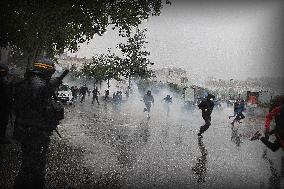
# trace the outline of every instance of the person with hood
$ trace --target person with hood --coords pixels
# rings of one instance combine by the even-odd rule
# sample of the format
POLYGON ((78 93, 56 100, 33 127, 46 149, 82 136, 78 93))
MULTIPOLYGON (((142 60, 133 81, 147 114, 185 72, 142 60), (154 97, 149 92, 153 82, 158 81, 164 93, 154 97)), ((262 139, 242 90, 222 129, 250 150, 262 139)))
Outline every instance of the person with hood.
POLYGON ((202 137, 202 134, 208 129, 211 124, 211 114, 213 110, 214 106, 214 104, 213 100, 215 97, 214 95, 210 94, 208 94, 205 100, 202 101, 198 106, 202 111, 202 118, 204 119, 205 123, 204 125, 200 127, 200 130, 198 134, 199 137, 202 137))

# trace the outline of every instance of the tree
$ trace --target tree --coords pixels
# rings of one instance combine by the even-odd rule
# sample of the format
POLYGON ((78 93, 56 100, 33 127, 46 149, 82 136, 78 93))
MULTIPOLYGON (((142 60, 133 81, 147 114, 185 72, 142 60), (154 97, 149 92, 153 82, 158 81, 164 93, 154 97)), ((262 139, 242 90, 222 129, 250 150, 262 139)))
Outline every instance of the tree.
POLYGON ((136 78, 145 79, 151 77, 153 74, 151 70, 147 67, 154 64, 146 57, 151 53, 145 50, 145 44, 147 44, 145 32, 146 32, 146 29, 141 30, 136 27, 136 32, 128 38, 127 43, 121 43, 117 46, 121 51, 123 55, 123 58, 120 57, 111 52, 111 49, 108 49, 108 53, 94 56, 91 62, 84 65, 82 70, 81 70, 84 75, 93 78, 95 83, 100 83, 103 81, 107 81, 109 88, 109 80, 114 79, 120 81, 122 76, 129 80, 129 88, 130 86, 130 82, 132 78, 136 78))
POLYGON ((129 87, 131 78, 148 78, 152 75, 152 71, 148 69, 148 65, 153 65, 154 63, 150 61, 147 57, 151 53, 145 50, 145 44, 147 44, 145 32, 148 30, 146 29, 142 29, 136 28, 136 31, 133 36, 130 36, 125 44, 121 42, 118 46, 118 47, 121 51, 124 57, 121 62, 120 68, 121 67, 123 71, 123 76, 129 79, 129 87))
POLYGON ((82 74, 86 76, 94 79, 94 84, 100 83, 100 85, 102 81, 107 81, 108 85, 108 89, 110 87, 109 83, 110 79, 121 80, 120 76, 123 74, 121 74, 121 70, 119 67, 119 63, 121 59, 113 53, 111 53, 109 48, 108 53, 109 54, 103 54, 97 55, 92 57, 92 61, 83 65, 83 67, 81 70, 82 74))
MULTIPOLYGON (((141 21, 147 19, 151 16, 158 16, 163 6, 163 0, 105 0, 75 1, 77 0, 63 1, 50 0, 32 1, 28 0, 14 1, 2 0, 0 3, 1 10, 0 23, 1 27, 0 32, 0 47, 8 47, 21 51, 28 64, 36 57, 45 53, 50 57, 61 53, 66 49, 72 52, 77 51, 80 43, 87 42, 94 37, 95 34, 102 35, 106 30, 107 26, 111 25, 115 28, 119 29, 120 35, 125 36, 130 36, 131 27, 140 25, 141 21)), ((169 4, 167 0, 166 3, 169 4)))

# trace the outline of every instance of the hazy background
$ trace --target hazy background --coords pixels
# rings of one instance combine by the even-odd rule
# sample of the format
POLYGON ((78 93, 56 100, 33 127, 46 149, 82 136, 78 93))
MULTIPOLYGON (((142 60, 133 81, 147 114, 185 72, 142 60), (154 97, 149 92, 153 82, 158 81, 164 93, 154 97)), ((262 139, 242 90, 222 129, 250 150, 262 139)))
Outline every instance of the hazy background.
MULTIPOLYGON (((224 79, 234 78, 235 79, 244 80, 248 77, 279 77, 283 75, 282 67, 283 63, 283 55, 282 50, 284 46, 283 33, 283 23, 284 1, 261 1, 259 0, 226 2, 220 1, 209 3, 205 1, 191 2, 193 1, 176 1, 172 0, 172 6, 165 6, 160 17, 151 17, 147 22, 143 23, 142 28, 148 27, 147 37, 148 43, 147 48, 151 53, 150 59, 155 63, 155 68, 159 68, 167 66, 172 67, 180 67, 186 69, 188 73, 200 79, 204 79, 208 76, 224 79)), ((116 31, 110 29, 102 37, 98 36, 88 44, 82 44, 80 49, 76 54, 80 57, 85 57, 89 58, 96 54, 105 53, 107 48, 111 47, 115 51, 116 44, 123 40, 116 31)))

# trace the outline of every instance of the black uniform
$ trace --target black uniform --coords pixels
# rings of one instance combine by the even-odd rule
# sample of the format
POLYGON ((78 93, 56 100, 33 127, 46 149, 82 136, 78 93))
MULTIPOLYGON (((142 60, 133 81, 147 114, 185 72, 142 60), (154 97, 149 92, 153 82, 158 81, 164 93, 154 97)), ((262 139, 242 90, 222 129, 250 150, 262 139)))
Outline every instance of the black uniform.
MULTIPOLYGON (((44 179, 46 171, 46 163, 48 147, 50 142, 50 136, 58 124, 59 120, 63 118, 64 112, 63 107, 61 107, 52 100, 52 91, 59 82, 56 80, 50 81, 47 76, 46 78, 36 72, 32 73, 21 82, 16 84, 15 89, 15 125, 14 138, 20 142, 22 153, 21 168, 16 178, 14 188, 44 188, 44 179), (57 114, 61 111, 61 115, 57 114)), ((36 63, 41 66, 46 64, 42 63, 36 63)))
POLYGON ((207 130, 211 124, 211 114, 213 110, 214 106, 214 102, 211 100, 210 99, 210 98, 214 98, 214 96, 209 94, 206 99, 207 100, 202 101, 198 106, 202 111, 202 118, 204 119, 205 123, 204 125, 200 127, 200 130, 198 134, 199 136, 207 130))
POLYGON ((8 67, 2 64, 0 64, 0 105, 0 138, 4 138, 5 136, 6 128, 8 124, 11 107, 11 96, 12 96, 11 92, 11 88, 8 82, 5 77, 6 77, 8 71, 8 67))
POLYGON ((98 95, 99 94, 100 94, 97 88, 94 88, 92 92, 93 94, 92 105, 94 102, 94 100, 96 100, 99 106, 98 95))
POLYGON ((81 87, 80 90, 81 96, 82 94, 81 101, 80 100, 81 104, 85 99, 86 93, 89 91, 86 85, 85 85, 81 87))

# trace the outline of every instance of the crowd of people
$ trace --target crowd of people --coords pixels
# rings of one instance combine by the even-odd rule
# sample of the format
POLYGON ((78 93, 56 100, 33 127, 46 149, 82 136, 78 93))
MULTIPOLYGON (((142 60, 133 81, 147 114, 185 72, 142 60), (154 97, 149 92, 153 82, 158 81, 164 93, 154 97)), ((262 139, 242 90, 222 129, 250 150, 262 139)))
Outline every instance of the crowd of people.
MULTIPOLYGON (((34 61, 31 68, 27 70, 25 77, 22 81, 12 84, 7 81, 6 77, 9 71, 7 66, 0 64, 0 95, 1 105, 0 112, 1 116, 0 127, 0 137, 1 143, 5 143, 5 132, 12 113, 15 115, 14 124, 14 137, 21 145, 22 154, 21 159, 21 169, 15 181, 14 188, 44 188, 44 180, 46 161, 46 156, 52 132, 56 130, 60 120, 64 119, 64 109, 63 105, 57 102, 54 93, 55 89, 62 83, 63 76, 55 78, 51 78, 55 71, 54 61, 44 58, 39 58, 34 61)), ((279 96, 274 100, 266 117, 264 133, 257 132, 250 140, 260 140, 269 148, 274 152, 281 148, 284 149, 283 102, 283 96, 279 96), (275 119, 276 125, 275 129, 270 130, 270 122, 275 119), (276 135, 274 143, 269 141, 269 135, 276 135)), ((207 94, 206 98, 201 101, 198 105, 203 119, 205 123, 201 126, 197 135, 201 139, 203 134, 211 125, 211 115, 214 108, 214 102, 215 96, 212 94, 207 94)), ((85 84, 79 88, 76 86, 71 87, 74 102, 79 99, 80 103, 84 103, 87 94, 92 93, 92 105, 96 102, 100 106, 99 96, 101 94, 96 85, 92 91, 85 84)), ((235 118, 231 124, 239 123, 246 117, 242 114, 245 110, 245 101, 239 98, 234 105, 234 114, 228 118, 235 118)), ((150 90, 148 90, 141 101, 143 101, 145 106, 144 110, 147 114, 147 117, 150 118, 151 107, 154 105, 155 100, 150 90)), ((168 114, 173 101, 172 96, 168 95, 162 99, 168 114)), ((122 91, 113 92, 112 100, 120 104, 123 100, 122 91)), ((109 90, 106 90, 102 99, 106 101, 110 99, 109 90)), ((125 98, 129 98, 129 91, 126 92, 125 98)))

